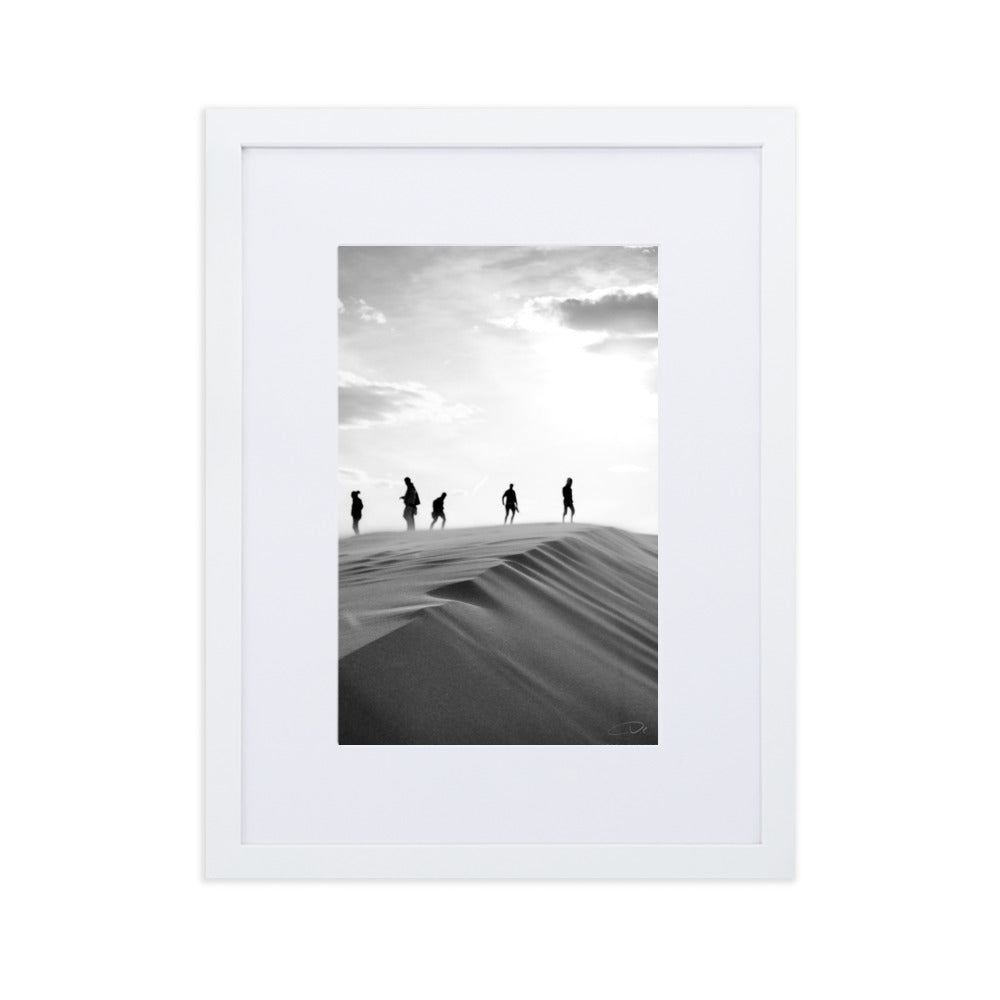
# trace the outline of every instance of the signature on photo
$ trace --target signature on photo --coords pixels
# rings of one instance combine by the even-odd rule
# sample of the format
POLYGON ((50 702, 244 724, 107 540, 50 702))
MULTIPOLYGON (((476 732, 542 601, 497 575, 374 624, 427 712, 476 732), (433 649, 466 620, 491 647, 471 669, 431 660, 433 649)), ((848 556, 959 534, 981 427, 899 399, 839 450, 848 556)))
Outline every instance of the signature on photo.
POLYGON ((621 737, 624 736, 633 736, 642 734, 646 732, 648 728, 646 724, 640 721, 634 720, 615 724, 608 731, 608 735, 621 737))

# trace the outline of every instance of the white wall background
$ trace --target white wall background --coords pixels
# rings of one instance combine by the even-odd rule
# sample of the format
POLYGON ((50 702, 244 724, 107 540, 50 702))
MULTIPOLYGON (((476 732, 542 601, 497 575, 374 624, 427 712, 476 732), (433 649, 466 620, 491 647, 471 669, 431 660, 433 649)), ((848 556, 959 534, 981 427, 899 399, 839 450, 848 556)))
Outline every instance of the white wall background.
POLYGON ((125 3, 18 5, 7 14, 0 50, 4 110, 0 192, 0 452, 5 485, 0 493, 0 747, 4 788, 1 991, 12 996, 441 996, 920 997, 997 995, 998 803, 998 407, 1000 224, 996 41, 988 3, 638 3, 403 3, 202 3, 156 7, 125 3), (795 884, 206 884, 201 881, 201 113, 203 105, 394 104, 794 105, 800 112, 800 876, 795 884))

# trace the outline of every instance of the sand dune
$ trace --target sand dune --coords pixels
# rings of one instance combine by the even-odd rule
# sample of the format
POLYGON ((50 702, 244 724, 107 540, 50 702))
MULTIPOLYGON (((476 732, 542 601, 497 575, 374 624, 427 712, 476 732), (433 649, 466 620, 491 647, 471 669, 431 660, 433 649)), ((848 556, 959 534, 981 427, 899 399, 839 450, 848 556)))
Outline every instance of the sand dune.
POLYGON ((568 744, 657 743, 657 538, 604 527, 533 524, 516 526, 375 534, 342 540, 340 553, 339 739, 344 744, 568 744))

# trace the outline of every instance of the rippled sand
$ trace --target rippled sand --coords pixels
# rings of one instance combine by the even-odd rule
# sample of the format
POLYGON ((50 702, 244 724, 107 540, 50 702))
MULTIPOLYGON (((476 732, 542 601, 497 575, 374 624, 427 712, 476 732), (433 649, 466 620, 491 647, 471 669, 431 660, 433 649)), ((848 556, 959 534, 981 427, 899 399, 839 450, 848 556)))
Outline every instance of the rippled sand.
POLYGON ((657 538, 611 528, 581 525, 529 524, 525 525, 376 534, 341 540, 340 558, 339 740, 344 744, 646 744, 657 742, 657 538))

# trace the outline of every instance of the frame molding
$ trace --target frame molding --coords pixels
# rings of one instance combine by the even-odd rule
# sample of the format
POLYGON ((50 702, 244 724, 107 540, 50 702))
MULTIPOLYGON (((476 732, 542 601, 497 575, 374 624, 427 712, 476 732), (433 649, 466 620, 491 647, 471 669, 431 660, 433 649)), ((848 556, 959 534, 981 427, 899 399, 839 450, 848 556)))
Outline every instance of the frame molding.
POLYGON ((205 873, 208 878, 286 877, 789 878, 794 877, 795 747, 795 120, 789 109, 501 109, 251 110, 209 109, 205 119, 205 492, 205 873), (250 845, 241 843, 242 537, 242 150, 247 147, 534 147, 538 148, 653 147, 754 147, 761 154, 761 429, 760 456, 761 636, 761 843, 749 845, 666 844, 250 845))

